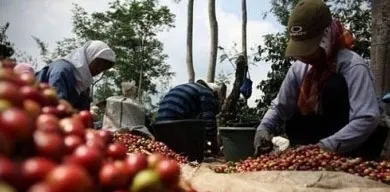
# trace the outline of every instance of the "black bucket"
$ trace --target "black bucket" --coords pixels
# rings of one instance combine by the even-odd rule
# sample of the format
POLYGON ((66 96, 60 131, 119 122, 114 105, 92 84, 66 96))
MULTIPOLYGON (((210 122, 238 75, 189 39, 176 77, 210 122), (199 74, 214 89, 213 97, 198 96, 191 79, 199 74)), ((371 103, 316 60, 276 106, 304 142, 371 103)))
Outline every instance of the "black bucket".
POLYGON ((252 127, 218 127, 220 136, 223 146, 223 150, 224 156, 227 161, 231 161, 236 162, 247 158, 253 155, 254 153, 254 149, 253 145, 256 128, 252 127))
POLYGON ((258 120, 249 120, 247 121, 240 122, 238 121, 232 121, 227 123, 227 126, 230 127, 257 127, 260 123, 260 121, 258 120))
POLYGON ((180 154, 187 156, 190 161, 195 161, 202 162, 204 158, 205 141, 205 137, 206 129, 205 131, 206 121, 204 120, 172 120, 170 121, 164 121, 156 122, 153 126, 153 130, 156 140, 160 141, 164 143, 171 149, 180 154))

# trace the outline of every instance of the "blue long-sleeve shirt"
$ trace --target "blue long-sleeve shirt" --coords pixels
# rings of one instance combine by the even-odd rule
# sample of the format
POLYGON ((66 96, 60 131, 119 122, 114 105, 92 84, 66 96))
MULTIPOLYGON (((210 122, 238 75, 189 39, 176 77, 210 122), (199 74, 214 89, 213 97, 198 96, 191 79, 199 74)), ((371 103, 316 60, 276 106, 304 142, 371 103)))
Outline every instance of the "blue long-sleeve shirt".
MULTIPOLYGON (((348 88, 350 108, 349 123, 333 135, 319 141, 328 149, 342 153, 349 152, 355 149, 369 137, 379 124, 380 115, 378 103, 374 87, 374 81, 369 67, 362 57, 349 50, 342 50, 337 54, 336 61, 337 73, 342 74, 347 82, 348 88)), ((311 67, 301 62, 295 62, 290 68, 282 84, 277 97, 273 100, 270 108, 265 115, 258 129, 265 129, 272 133, 280 133, 279 126, 280 123, 289 119, 293 116, 297 108, 297 103, 299 95, 299 89, 305 73, 311 67)))
POLYGON ((72 104, 76 109, 80 110, 84 110, 89 109, 90 102, 89 97, 87 91, 80 94, 75 90, 76 81, 73 72, 74 68, 72 64, 65 60, 60 59, 53 62, 43 68, 43 69, 36 73, 36 77, 40 82, 44 82, 48 83, 55 88, 56 88, 58 97, 66 100, 72 104))
POLYGON ((211 131, 216 130, 216 116, 219 111, 218 102, 211 89, 200 84, 196 83, 188 83, 179 85, 171 89, 165 96, 160 103, 159 109, 157 114, 156 121, 172 120, 189 119, 200 119, 207 120, 206 127, 206 131, 211 131))

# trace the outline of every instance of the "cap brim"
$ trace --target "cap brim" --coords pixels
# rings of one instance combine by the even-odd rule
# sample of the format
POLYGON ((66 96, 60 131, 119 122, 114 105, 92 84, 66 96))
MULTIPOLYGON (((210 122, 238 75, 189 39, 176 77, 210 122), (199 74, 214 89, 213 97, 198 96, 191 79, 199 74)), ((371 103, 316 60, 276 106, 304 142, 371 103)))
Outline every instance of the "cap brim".
POLYGON ((286 51, 285 53, 286 57, 290 57, 305 56, 312 54, 316 51, 319 46, 320 42, 322 38, 322 35, 319 35, 313 38, 299 41, 290 39, 287 46, 286 51))

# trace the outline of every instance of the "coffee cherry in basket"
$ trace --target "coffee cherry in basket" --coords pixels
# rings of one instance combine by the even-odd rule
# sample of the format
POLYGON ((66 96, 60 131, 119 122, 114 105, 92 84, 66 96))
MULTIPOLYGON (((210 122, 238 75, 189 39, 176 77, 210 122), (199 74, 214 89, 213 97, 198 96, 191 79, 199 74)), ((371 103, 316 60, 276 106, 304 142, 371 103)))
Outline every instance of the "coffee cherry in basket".
POLYGON ((0 112, 2 112, 12 107, 12 105, 9 101, 4 99, 0 99, 0 112))
POLYGON ((54 115, 52 114, 43 114, 39 115, 36 121, 36 126, 37 130, 39 130, 45 132, 60 132, 59 123, 60 120, 54 115))
POLYGON ((106 145, 104 141, 101 137, 97 136, 90 138, 86 137, 86 145, 88 146, 95 147, 103 151, 107 150, 106 149, 106 145))
POLYGON ((36 150, 39 155, 57 160, 61 158, 65 148, 64 146, 63 139, 58 133, 47 133, 40 131, 35 131, 33 137, 36 150))
POLYGON ((130 188, 130 191, 135 192, 143 192, 145 191, 150 192, 155 191, 159 191, 163 188, 162 187, 158 173, 153 170, 148 169, 140 172, 134 177, 132 184, 130 188))
POLYGON ((12 105, 21 106, 21 105, 23 102, 23 97, 21 93, 19 92, 19 88, 16 84, 11 82, 1 81, 0 84, 0 99, 2 99, 6 100, 12 104, 12 105))
POLYGON ((126 165, 127 166, 130 178, 133 178, 136 174, 142 170, 147 168, 148 166, 147 159, 145 155, 138 153, 133 153, 129 155, 128 156, 125 161, 126 165))
POLYGON ((90 112, 91 111, 85 110, 82 111, 78 114, 83 124, 86 128, 91 128, 93 127, 92 122, 93 122, 92 115, 90 112))
POLYGON ((164 185, 170 188, 175 186, 178 184, 180 177, 181 169, 180 171, 180 166, 175 161, 169 160, 163 160, 157 164, 156 168, 155 168, 160 177, 161 180, 164 185))
POLYGON ((53 186, 48 184, 49 183, 44 182, 40 182, 38 183, 37 183, 31 186, 28 190, 28 192, 55 192, 56 189, 53 186))
POLYGON ((103 155, 98 148, 91 147, 84 145, 77 147, 73 153, 69 158, 68 163, 73 163, 83 167, 91 173, 98 173, 100 167, 101 167, 103 160, 103 155))
POLYGON ((10 109, 3 111, 0 115, 0 131, 2 132, 11 138, 17 141, 25 141, 29 139, 33 130, 33 121, 25 111, 17 108, 10 108, 10 109))
POLYGON ((28 114, 32 119, 34 119, 38 117, 41 111, 41 106, 36 102, 32 100, 24 100, 23 104, 23 108, 28 114))
POLYGON ((92 189, 93 185, 92 181, 90 177, 86 171, 82 168, 78 166, 69 164, 67 165, 61 165, 57 167, 48 174, 45 180, 49 185, 53 186, 53 187, 56 191, 81 192, 93 191, 92 189))
POLYGON ((54 162, 49 159, 42 157, 35 157, 28 159, 22 163, 21 168, 21 172, 23 180, 24 181, 29 185, 33 184, 42 180, 46 177, 49 172, 53 170, 55 166, 55 162, 54 162))
POLYGON ((10 137, 6 135, 0 131, 0 155, 4 155, 8 156, 12 154, 13 153, 14 145, 14 144, 10 137))
POLYGON ((106 154, 108 157, 112 157, 113 159, 117 159, 119 160, 124 159, 127 155, 127 150, 125 145, 118 143, 112 143, 114 144, 110 144, 107 149, 106 154))
POLYGON ((122 167, 115 163, 107 163, 100 169, 99 178, 99 182, 102 186, 103 188, 108 189, 121 189, 126 188, 126 184, 127 184, 129 180, 129 176, 127 175, 125 171, 122 167))
POLYGON ((1 183, 0 181, 0 191, 3 192, 16 192, 16 189, 9 185, 5 183, 1 183))
POLYGON ((41 110, 43 114, 51 114, 57 116, 55 117, 60 117, 60 113, 56 107, 54 106, 46 106, 41 109, 41 110))
POLYGON ((111 143, 113 139, 113 135, 110 131, 104 130, 100 130, 98 133, 99 136, 103 138, 104 142, 107 144, 111 143))
POLYGON ((54 106, 58 104, 58 100, 56 91, 55 89, 50 87, 51 88, 46 88, 42 90, 42 96, 44 97, 45 101, 46 104, 52 106, 54 106))
POLYGON ((65 150, 66 148, 66 153, 68 153, 68 154, 73 152, 76 148, 84 143, 83 139, 80 137, 76 135, 67 135, 69 136, 65 136, 64 140, 65 150))
POLYGON ((0 156, 0 181, 4 181, 14 186, 18 183, 19 176, 17 172, 17 167, 13 164, 11 160, 4 156, 0 156))
POLYGON ((69 102, 65 100, 61 99, 60 98, 59 103, 56 107, 57 111, 59 112, 59 116, 62 117, 67 117, 73 113, 74 113, 75 110, 69 102))
POLYGON ((150 155, 149 155, 147 159, 148 160, 148 164, 150 168, 155 168, 159 162, 160 162, 165 159, 165 157, 159 153, 154 153, 150 155))
POLYGON ((77 118, 73 117, 71 118, 65 118, 61 120, 60 120, 59 124, 62 131, 64 133, 67 135, 77 135, 81 137, 84 136, 84 130, 85 128, 81 121, 77 118))
POLYGON ((29 99, 34 101, 41 105, 44 105, 45 103, 44 98, 37 88, 36 88, 29 86, 24 86, 20 88, 20 92, 22 96, 26 99, 29 99))

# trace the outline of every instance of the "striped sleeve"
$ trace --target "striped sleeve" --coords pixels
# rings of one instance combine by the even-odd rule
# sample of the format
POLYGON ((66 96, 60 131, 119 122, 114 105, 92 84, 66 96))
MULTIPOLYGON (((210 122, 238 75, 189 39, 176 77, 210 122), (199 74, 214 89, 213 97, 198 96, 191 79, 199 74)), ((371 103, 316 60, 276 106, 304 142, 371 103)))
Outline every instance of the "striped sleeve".
POLYGON ((194 95, 198 95, 199 91, 195 88, 187 84, 183 84, 176 87, 170 90, 160 103, 158 114, 156 120, 157 121, 171 120, 186 119, 191 117, 191 112, 195 110, 196 106, 196 102, 194 100, 194 95))
POLYGON ((200 99, 200 105, 201 111, 200 116, 199 118, 207 121, 206 125, 206 129, 209 135, 210 134, 216 134, 217 127, 216 122, 216 116, 218 112, 218 102, 217 100, 214 96, 211 90, 205 89, 205 90, 201 92, 200 99))

